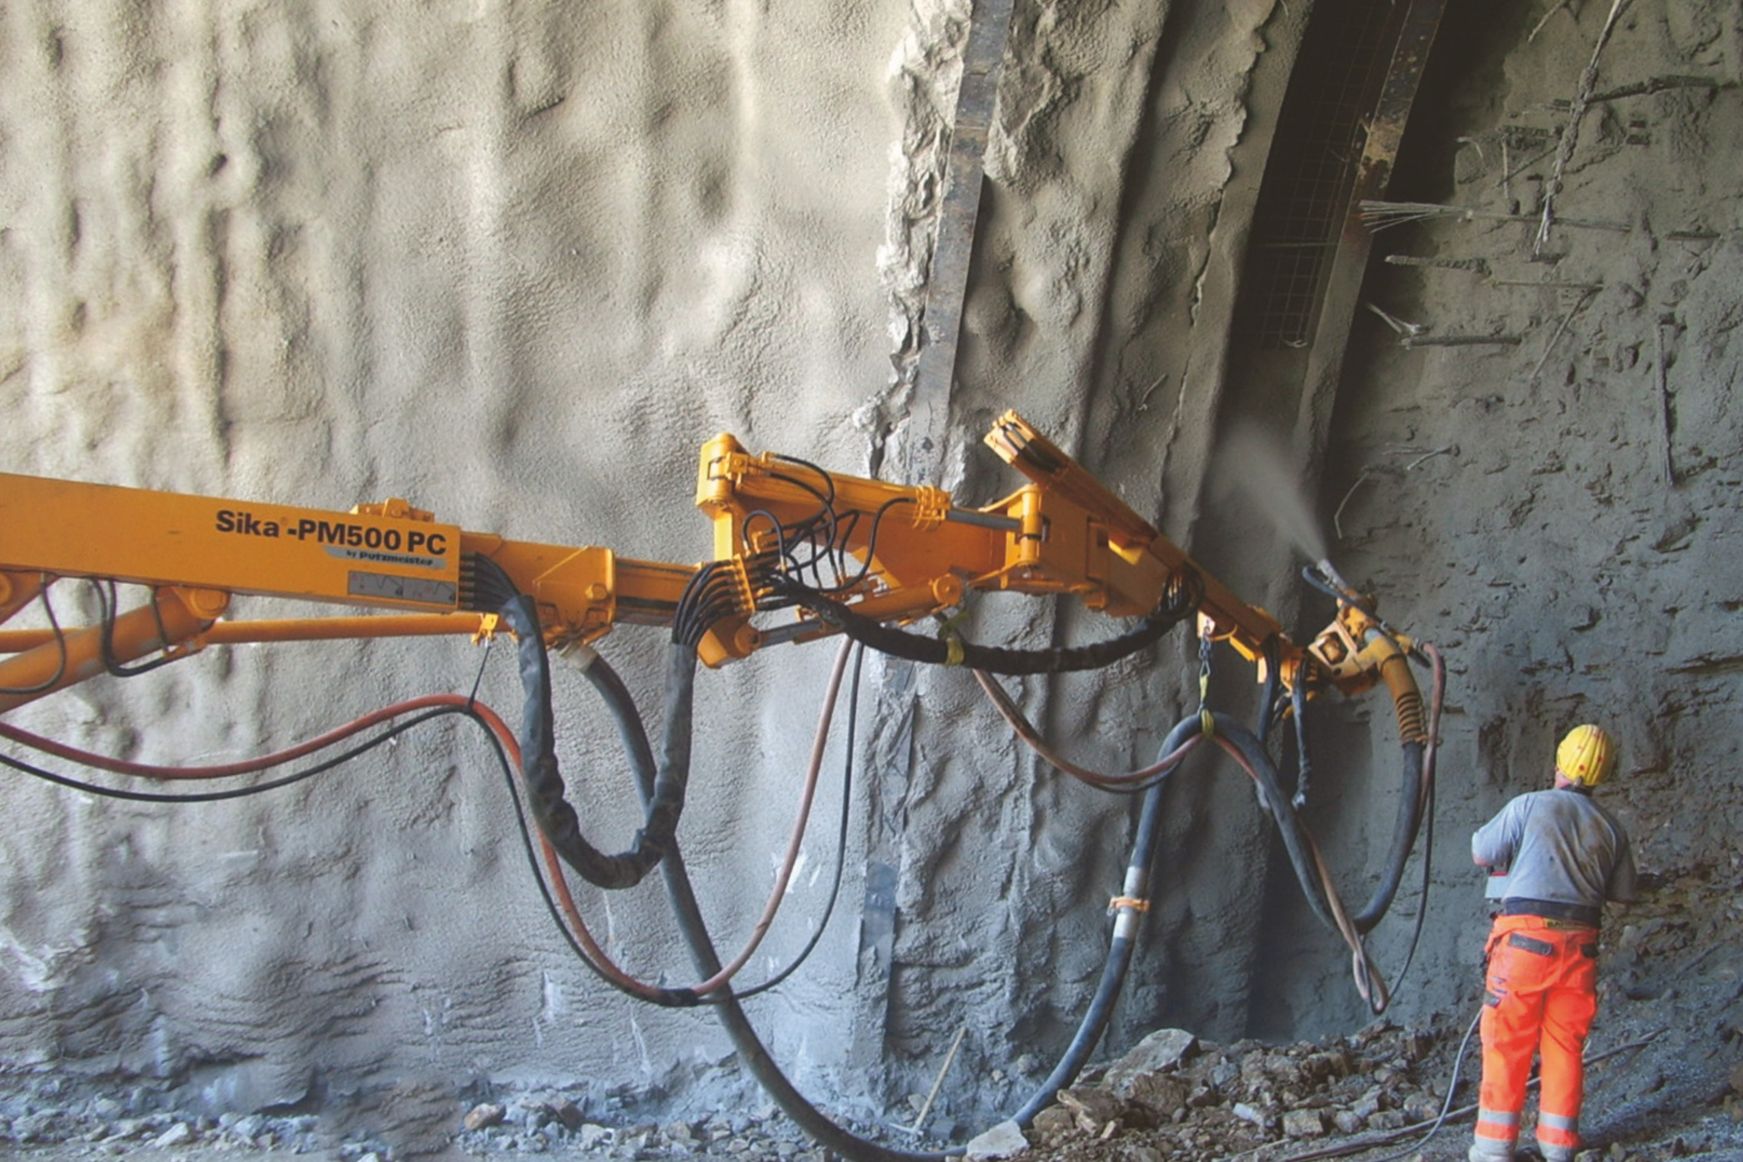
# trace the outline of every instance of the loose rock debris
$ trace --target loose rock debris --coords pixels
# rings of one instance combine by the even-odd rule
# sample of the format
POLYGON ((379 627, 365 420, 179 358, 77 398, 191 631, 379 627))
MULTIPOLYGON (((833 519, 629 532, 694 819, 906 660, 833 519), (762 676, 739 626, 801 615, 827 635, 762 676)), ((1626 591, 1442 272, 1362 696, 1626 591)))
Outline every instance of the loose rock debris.
MULTIPOLYGON (((1222 1045, 1179 1029, 1160 1029, 1059 1097, 1026 1132, 987 1136, 978 1156, 1050 1162, 1163 1162, 1172 1158, 1283 1162, 1362 1136, 1396 1132, 1432 1121, 1440 1112, 1468 1015, 1454 1013, 1417 1028, 1379 1021, 1346 1036, 1276 1046, 1250 1039, 1222 1045)), ((1743 940, 1743 857, 1645 876, 1643 897, 1605 928, 1602 943, 1603 1007, 1592 1047, 1600 1052, 1669 1029, 1643 1050, 1605 1061, 1588 1073, 1587 1133, 1597 1147, 1580 1155, 1585 1162, 1642 1162, 1664 1158, 1712 1160, 1743 1157, 1743 974, 1733 954, 1743 940)), ((321 1119, 250 1114, 213 1117, 154 1107, 155 1095, 141 1086, 121 1098, 83 1096, 59 1079, 45 1076, 32 1085, 9 1084, 0 1105, 0 1151, 52 1162, 136 1154, 185 1162, 305 1155, 348 1162, 388 1162, 413 1156, 371 1139, 346 1140, 321 1119)), ((451 1153, 483 1159, 543 1155, 611 1159, 726 1158, 821 1162, 831 1157, 773 1111, 718 1111, 702 1119, 606 1124, 602 1113, 552 1091, 527 1091, 454 1105, 451 1153)), ((1455 1120, 1422 1151, 1411 1150, 1420 1132, 1349 1157, 1462 1159, 1469 1120, 1455 1120)), ((1473 1045, 1454 1096, 1455 1106, 1473 1099, 1479 1065, 1473 1045)))
POLYGON ((1090 1157, 1071 1148, 1087 1139, 1106 1143, 1117 1137, 1123 1153, 1092 1156, 1147 1158, 1221 1158, 1280 1141, 1309 1141, 1372 1130, 1395 1130, 1438 1114, 1446 1078, 1441 1061, 1446 1029, 1410 1030, 1383 1023, 1331 1042, 1270 1046, 1251 1040, 1225 1045, 1198 1041, 1175 1029, 1156 1034, 1113 1065, 1098 1082, 1061 1091, 1057 1104, 1038 1115, 1030 1136, 1047 1152, 1037 1157, 1090 1157), (1160 1037, 1183 1047, 1172 1061, 1156 1066, 1149 1058, 1151 1042, 1160 1037))

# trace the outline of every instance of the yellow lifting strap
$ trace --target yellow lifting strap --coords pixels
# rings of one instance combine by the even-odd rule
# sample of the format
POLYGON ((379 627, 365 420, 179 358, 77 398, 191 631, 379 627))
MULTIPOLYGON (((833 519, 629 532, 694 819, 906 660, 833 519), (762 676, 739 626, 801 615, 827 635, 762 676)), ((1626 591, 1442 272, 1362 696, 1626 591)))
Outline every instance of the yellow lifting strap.
POLYGON ((472 635, 473 644, 485 644, 493 640, 500 626, 500 618, 498 614, 492 613, 486 613, 479 616, 478 628, 472 635))
POLYGON ((955 667, 963 665, 965 658, 965 644, 956 624, 966 615, 967 611, 965 606, 949 618, 940 618, 939 622, 938 637, 946 643, 947 651, 944 665, 955 667))

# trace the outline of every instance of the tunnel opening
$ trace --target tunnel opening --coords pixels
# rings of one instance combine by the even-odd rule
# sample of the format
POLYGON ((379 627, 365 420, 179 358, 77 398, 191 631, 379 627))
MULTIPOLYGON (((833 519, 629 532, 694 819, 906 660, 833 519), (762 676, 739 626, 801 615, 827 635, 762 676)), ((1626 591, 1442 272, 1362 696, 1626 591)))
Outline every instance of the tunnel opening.
MULTIPOLYGON (((1388 400, 1394 386, 1423 376, 1423 352, 1402 348, 1398 331, 1372 307, 1408 324, 1425 319, 1424 269, 1387 263, 1389 254, 1425 250, 1409 226, 1377 235, 1358 291, 1364 308, 1355 313, 1342 365, 1315 504, 1335 554, 1359 554, 1366 541, 1354 535, 1351 506, 1388 477, 1375 473, 1361 417, 1398 405, 1388 400)), ((1457 155, 1480 130, 1500 119, 1507 95, 1503 64, 1524 40, 1536 17, 1513 4, 1448 5, 1429 56, 1385 192, 1387 200, 1446 204, 1461 198, 1457 155)), ((1278 844, 1272 839, 1255 963, 1304 965, 1303 971, 1255 973, 1247 1035, 1271 1041, 1320 1036, 1361 1024, 1365 1016, 1358 998, 1341 985, 1334 942, 1304 915, 1298 889, 1278 844)), ((1364 706, 1328 700, 1314 705, 1309 720, 1316 751, 1336 758, 1315 767, 1316 792, 1304 815, 1342 867, 1368 869, 1377 858, 1397 791, 1389 749, 1370 745, 1375 734, 1364 706)), ((1411 1017, 1434 1009, 1424 999, 1424 969, 1418 962, 1403 980, 1389 978, 1408 962, 1418 910, 1429 907, 1424 929, 1435 925, 1432 898, 1425 901, 1420 841, 1391 914, 1371 938, 1392 985, 1401 986, 1396 1011, 1411 1017)), ((1330 616, 1330 603, 1316 597, 1306 603, 1300 620, 1303 631, 1330 616)), ((1434 863, 1443 869, 1458 856, 1456 839, 1440 845, 1434 863)), ((1391 534, 1416 528, 1417 516, 1401 515, 1391 534)), ((1370 879, 1350 880, 1350 891, 1366 891, 1370 879)))

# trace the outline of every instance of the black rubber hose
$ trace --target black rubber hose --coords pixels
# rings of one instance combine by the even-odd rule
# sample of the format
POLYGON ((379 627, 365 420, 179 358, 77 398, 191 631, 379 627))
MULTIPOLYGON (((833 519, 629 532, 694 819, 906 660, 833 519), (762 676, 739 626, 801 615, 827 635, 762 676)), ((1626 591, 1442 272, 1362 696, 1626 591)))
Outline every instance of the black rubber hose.
MULTIPOLYGON (((1317 917, 1329 927, 1336 929, 1299 816, 1292 803, 1281 792, 1281 783, 1275 768, 1258 739, 1222 714, 1215 714, 1215 729, 1239 747, 1257 775, 1266 801, 1279 828, 1291 865, 1317 917)), ((1405 777, 1391 849, 1380 881, 1364 909, 1350 920, 1359 933, 1371 930, 1386 913, 1398 889, 1419 828, 1423 798, 1421 793, 1422 745, 1409 742, 1403 746, 1405 777)))
POLYGON ((615 669, 596 652, 588 649, 580 653, 582 660, 576 667, 600 695, 608 710, 630 763, 637 794, 646 809, 657 779, 657 765, 645 727, 631 693, 615 669))
MULTIPOLYGON (((940 1162, 953 1154, 895 1150, 860 1137, 833 1122, 798 1091, 773 1060, 729 987, 716 994, 717 1002, 712 1005, 748 1072, 755 1078, 782 1111, 819 1144, 848 1158, 870 1162, 940 1162)), ((640 797, 650 809, 657 793, 657 775, 652 751, 639 713, 627 689, 604 659, 594 656, 584 671, 604 700, 624 740, 640 797)), ((661 869, 668 899, 697 972, 706 979, 718 972, 722 966, 706 927, 676 840, 668 845, 661 869)))
POLYGON ((529 812, 562 859, 588 882, 605 889, 624 889, 639 883, 670 849, 683 807, 690 765, 692 704, 696 658, 695 648, 676 643, 669 647, 663 760, 652 784, 652 796, 631 849, 609 856, 592 845, 581 832, 579 820, 567 797, 554 746, 554 718, 549 660, 532 597, 517 593, 502 603, 499 613, 518 639, 518 661, 525 698, 520 738, 529 812))
POLYGON ((1267 748, 1276 710, 1278 688, 1280 684, 1279 648, 1276 637, 1268 638, 1264 647, 1265 678, 1262 687, 1255 732, 1262 748, 1267 748))
POLYGON ((1381 880, 1360 912, 1352 915, 1351 921, 1358 932, 1367 933, 1385 916, 1402 881, 1406 865, 1420 828, 1424 798, 1422 785, 1424 748, 1421 743, 1410 742, 1403 745, 1403 769, 1398 806, 1391 847, 1381 880))
POLYGON ((1171 587, 1163 604, 1145 618, 1136 630, 1087 646, 1032 650, 1020 650, 979 645, 959 639, 952 641, 915 634, 884 625, 804 587, 780 580, 774 587, 778 593, 815 613, 820 620, 868 647, 888 655, 923 664, 958 664, 965 667, 1008 676, 1034 675, 1103 668, 1156 642, 1196 607, 1196 600, 1183 592, 1188 586, 1171 587))
MULTIPOLYGON (((799 1092, 770 1056, 735 996, 725 989, 714 1008, 747 1069, 782 1110, 819 1144, 845 1157, 870 1162, 935 1162, 960 1155, 963 1151, 925 1152, 897 1150, 861 1137, 834 1122, 799 1092)), ((1115 927, 1101 981, 1073 1039, 1055 1069, 1013 1118, 1026 1127, 1077 1075, 1103 1035, 1128 970, 1136 940, 1136 913, 1123 911, 1115 927)), ((651 802, 656 782, 655 764, 642 721, 629 693, 612 668, 596 655, 583 670, 606 703, 623 739, 644 803, 651 802)), ((707 978, 719 971, 720 963, 696 900, 678 845, 673 841, 661 866, 668 898, 697 972, 707 978)), ((1161 830, 1163 783, 1148 791, 1141 812, 1122 894, 1135 897, 1146 896, 1161 830)), ((1195 717, 1175 727, 1163 744, 1160 754, 1172 753, 1201 726, 1195 717)))
POLYGON ((1294 804, 1298 810, 1306 805, 1312 774, 1306 719, 1307 696, 1305 682, 1298 680, 1291 692, 1296 740, 1296 786, 1294 804))
MULTIPOLYGON (((1116 922, 1100 982, 1072 1040, 1052 1072, 1012 1119, 1026 1128, 1038 1114, 1055 1100, 1058 1092, 1076 1078, 1103 1035, 1124 982, 1136 943, 1136 913, 1122 912, 1116 922)), ((1146 899, 1161 831, 1162 805, 1165 782, 1159 782, 1146 793, 1121 895, 1146 899)), ((1200 724, 1196 718, 1178 724, 1164 740, 1158 755, 1171 754, 1189 739, 1200 724)))
MULTIPOLYGON (((1277 770, 1257 738, 1227 715, 1216 713, 1213 717, 1215 732, 1227 739, 1238 748, 1258 779, 1263 801, 1270 811, 1280 833, 1289 860, 1304 893, 1317 918, 1329 928, 1336 929, 1336 924, 1325 896, 1305 831, 1297 813, 1283 790, 1277 770)), ((1186 731, 1182 741, 1202 730, 1201 718, 1193 717, 1182 722, 1180 728, 1186 731)))
MULTIPOLYGON (((897 1150, 861 1137, 832 1120, 799 1092, 768 1052, 736 997, 727 992, 713 1008, 744 1066, 779 1108, 818 1144, 847 1158, 867 1162, 937 1162, 963 1152, 925 1152, 897 1150)), ((674 844, 661 868, 668 899, 690 952, 696 972, 709 978, 721 969, 720 959, 706 928, 678 847, 674 844)))

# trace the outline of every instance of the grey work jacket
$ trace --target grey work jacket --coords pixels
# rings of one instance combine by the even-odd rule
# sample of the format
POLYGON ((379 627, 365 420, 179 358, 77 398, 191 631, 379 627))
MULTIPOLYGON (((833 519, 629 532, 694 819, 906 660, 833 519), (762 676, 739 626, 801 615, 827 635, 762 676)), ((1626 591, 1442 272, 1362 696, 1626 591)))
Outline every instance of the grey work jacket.
POLYGON ((1627 834, 1620 824, 1585 792, 1569 789, 1554 789, 1518 795, 1472 836, 1473 858, 1482 866, 1508 870, 1503 900, 1524 899, 1597 909, 1607 900, 1625 902, 1635 898, 1636 871, 1627 834))

